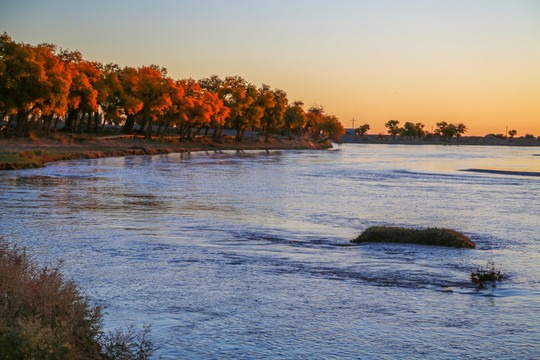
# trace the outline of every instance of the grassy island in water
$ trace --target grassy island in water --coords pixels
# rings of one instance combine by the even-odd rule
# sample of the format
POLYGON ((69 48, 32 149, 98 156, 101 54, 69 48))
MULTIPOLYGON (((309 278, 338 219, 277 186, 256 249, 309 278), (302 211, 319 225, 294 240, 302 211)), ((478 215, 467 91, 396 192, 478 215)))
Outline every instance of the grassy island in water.
POLYGON ((350 241, 354 243, 373 242, 398 243, 410 243, 426 245, 443 246, 462 248, 475 248, 476 244, 467 236, 459 232, 453 230, 442 228, 413 229, 400 227, 378 226, 367 228, 360 236, 350 241))

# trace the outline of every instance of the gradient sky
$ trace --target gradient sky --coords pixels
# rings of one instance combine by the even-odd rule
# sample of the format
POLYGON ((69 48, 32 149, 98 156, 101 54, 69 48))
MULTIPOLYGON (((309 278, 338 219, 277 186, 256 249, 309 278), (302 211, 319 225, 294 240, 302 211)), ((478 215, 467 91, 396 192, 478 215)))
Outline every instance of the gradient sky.
POLYGON ((86 59, 132 66, 156 64, 166 67, 173 78, 239 75, 258 86, 264 83, 287 91, 290 101, 301 100, 308 106, 322 104, 328 113, 337 115, 345 127, 351 127, 351 119, 355 117, 355 126, 365 123, 371 124, 371 133, 387 132, 383 124, 391 119, 424 123, 429 131, 438 121, 463 122, 469 127, 469 136, 505 132, 507 127, 518 131, 518 136, 530 133, 540 136, 540 0, 380 0, 376 1, 346 0, 276 0, 272 1, 252 0, 148 1, 0 0, 0 32, 7 32, 15 41, 36 44, 46 42, 81 52, 86 59))

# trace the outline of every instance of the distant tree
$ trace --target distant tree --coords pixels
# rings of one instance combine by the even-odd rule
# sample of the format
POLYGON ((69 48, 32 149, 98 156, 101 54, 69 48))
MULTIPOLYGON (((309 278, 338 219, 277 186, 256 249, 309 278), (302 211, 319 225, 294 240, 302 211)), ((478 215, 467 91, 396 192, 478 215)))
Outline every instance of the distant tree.
POLYGON ((508 133, 510 137, 511 140, 517 133, 517 130, 510 130, 508 133))
POLYGON ((425 134, 424 128, 424 124, 420 123, 415 124, 411 122, 406 122, 403 127, 403 128, 400 129, 400 136, 405 136, 409 138, 409 140, 416 138, 421 139, 425 134))
POLYGON ((416 137, 416 130, 415 125, 411 122, 406 122, 403 127, 403 128, 400 129, 400 136, 406 137, 410 140, 416 137))
POLYGON ((457 140, 458 144, 461 136, 461 135, 468 131, 467 127, 462 123, 458 123, 460 124, 455 125, 455 133, 457 140))
POLYGON ((436 133, 440 134, 446 142, 450 142, 451 138, 457 133, 456 125, 452 124, 447 124, 449 123, 442 121, 444 122, 438 122, 437 124, 436 133))
POLYGON ((399 121, 397 120, 389 120, 385 125, 388 129, 388 133, 392 135, 392 139, 395 140, 395 136, 399 134, 400 134, 399 121))
POLYGON ((368 124, 364 124, 362 125, 356 129, 354 130, 355 134, 360 135, 362 138, 365 134, 366 136, 367 131, 370 129, 370 125, 368 124))
POLYGON ((423 138, 426 134, 426 132, 424 129, 425 125, 419 122, 414 125, 415 132, 415 136, 419 139, 423 138))

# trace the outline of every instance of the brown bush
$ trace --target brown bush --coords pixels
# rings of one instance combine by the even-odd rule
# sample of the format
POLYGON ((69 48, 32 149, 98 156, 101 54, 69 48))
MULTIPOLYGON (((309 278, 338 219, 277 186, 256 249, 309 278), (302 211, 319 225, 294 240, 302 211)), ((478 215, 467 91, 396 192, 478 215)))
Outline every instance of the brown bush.
POLYGON ((101 309, 90 305, 86 297, 81 295, 76 284, 64 278, 58 267, 47 266, 43 267, 37 266, 27 254, 25 249, 8 243, 0 237, 0 358, 6 359, 146 359, 150 357, 154 349, 147 337, 149 329, 146 325, 138 336, 130 327, 126 333, 120 330, 107 336, 103 333, 101 309))

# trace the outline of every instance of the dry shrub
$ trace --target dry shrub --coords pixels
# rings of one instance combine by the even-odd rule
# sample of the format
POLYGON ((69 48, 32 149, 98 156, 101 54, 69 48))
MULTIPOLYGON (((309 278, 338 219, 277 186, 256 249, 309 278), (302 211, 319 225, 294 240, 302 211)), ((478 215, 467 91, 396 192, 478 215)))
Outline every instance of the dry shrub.
POLYGON ((500 269, 495 266, 494 261, 487 261, 487 265, 484 267, 478 267, 475 269, 471 270, 470 277, 472 282, 482 287, 484 287, 486 283, 490 282, 493 283, 497 281, 502 281, 506 276, 502 273, 500 269))
POLYGON ((145 326, 139 335, 131 327, 126 334, 120 330, 107 336, 103 333, 101 308, 89 305, 87 298, 81 295, 76 284, 65 279, 57 267, 40 267, 28 256, 25 249, 8 243, 0 237, 0 358, 5 359, 148 359, 155 350, 148 338, 149 327, 145 326))

